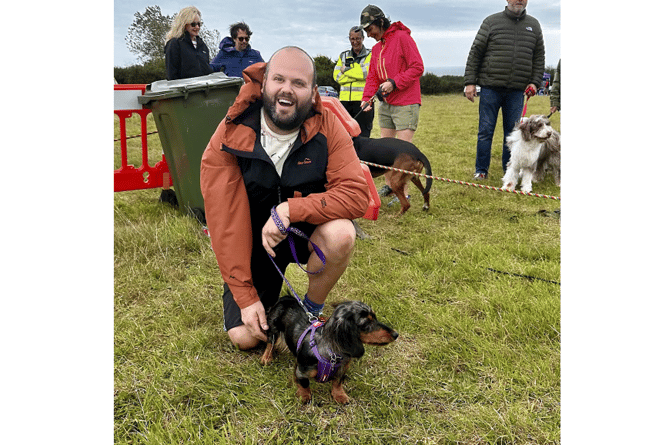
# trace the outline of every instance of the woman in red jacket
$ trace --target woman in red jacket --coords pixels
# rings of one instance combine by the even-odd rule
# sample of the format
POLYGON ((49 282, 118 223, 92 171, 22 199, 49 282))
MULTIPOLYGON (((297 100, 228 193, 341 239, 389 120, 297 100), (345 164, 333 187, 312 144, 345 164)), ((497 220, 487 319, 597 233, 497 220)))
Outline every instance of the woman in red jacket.
MULTIPOLYGON (((420 78, 424 71, 422 58, 408 28, 399 21, 392 23, 377 6, 369 5, 361 13, 360 24, 370 38, 374 38, 377 42, 372 49, 372 55, 369 74, 367 78, 361 106, 365 110, 371 109, 367 102, 380 90, 384 99, 378 106, 380 137, 395 137, 410 142, 417 128, 421 101, 420 78)), ((383 197, 391 193, 386 178, 387 185, 378 193, 383 197)))

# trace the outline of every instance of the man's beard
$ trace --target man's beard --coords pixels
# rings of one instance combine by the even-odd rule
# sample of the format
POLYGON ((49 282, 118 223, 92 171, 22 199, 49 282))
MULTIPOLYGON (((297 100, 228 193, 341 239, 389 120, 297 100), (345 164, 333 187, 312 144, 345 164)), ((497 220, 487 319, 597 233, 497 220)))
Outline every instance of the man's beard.
POLYGON ((298 103, 296 98, 289 98, 297 104, 295 110, 292 114, 285 116, 280 116, 276 109, 276 101, 278 97, 271 98, 263 91, 263 108, 267 117, 271 120, 273 124, 281 130, 288 131, 297 129, 306 120, 311 108, 311 103, 308 101, 301 105, 298 103))
POLYGON ((520 16, 525 9, 525 6, 519 5, 512 5, 514 6, 509 6, 509 10, 514 14, 520 16))

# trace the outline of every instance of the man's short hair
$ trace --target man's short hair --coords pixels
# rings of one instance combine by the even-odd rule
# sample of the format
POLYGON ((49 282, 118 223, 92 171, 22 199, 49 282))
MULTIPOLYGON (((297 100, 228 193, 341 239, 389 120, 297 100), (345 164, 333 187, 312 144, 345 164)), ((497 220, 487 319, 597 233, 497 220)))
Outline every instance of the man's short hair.
POLYGON ((349 34, 352 32, 355 32, 360 34, 363 39, 364 39, 363 29, 361 26, 357 25, 355 26, 354 26, 350 29, 349 34))
POLYGON ((274 56, 279 52, 286 49, 294 49, 298 50, 307 56, 311 62, 313 71, 313 75, 312 84, 313 87, 317 86, 317 74, 315 62, 313 58, 303 49, 296 46, 286 46, 281 48, 273 53, 269 60, 266 64, 265 75, 264 73, 265 78, 266 78, 270 68, 270 65, 274 56))
POLYGON ((249 27, 246 23, 242 21, 243 22, 238 22, 231 25, 230 28, 230 35, 234 41, 236 39, 239 31, 241 30, 245 32, 249 37, 253 34, 252 33, 249 27))

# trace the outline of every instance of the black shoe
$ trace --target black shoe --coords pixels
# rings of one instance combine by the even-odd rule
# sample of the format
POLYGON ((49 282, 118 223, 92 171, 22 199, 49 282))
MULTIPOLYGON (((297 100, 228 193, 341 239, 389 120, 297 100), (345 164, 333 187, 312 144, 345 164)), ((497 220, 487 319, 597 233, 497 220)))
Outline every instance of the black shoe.
MULTIPOLYGON (((395 196, 387 203, 388 207, 390 207, 397 203, 399 203, 399 198, 396 196, 395 196)), ((411 201, 410 200, 410 195, 406 195, 407 200, 411 201)))
POLYGON ((385 197, 391 194, 392 193, 392 189, 387 185, 385 185, 378 191, 378 195, 381 197, 385 197))

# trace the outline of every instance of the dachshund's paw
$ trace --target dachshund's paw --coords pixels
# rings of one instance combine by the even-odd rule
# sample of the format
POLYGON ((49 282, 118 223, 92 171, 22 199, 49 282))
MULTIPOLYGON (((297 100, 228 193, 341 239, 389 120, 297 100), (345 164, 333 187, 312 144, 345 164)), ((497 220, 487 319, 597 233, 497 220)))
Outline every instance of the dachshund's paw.
POLYGON ((299 387, 297 393, 297 395, 300 400, 303 404, 309 403, 311 400, 311 392, 310 388, 305 388, 299 387))
POLYGON ((348 396, 345 392, 340 382, 334 382, 331 393, 336 402, 343 404, 347 404, 350 402, 350 398, 348 396))
POLYGON ((268 343, 264 352, 260 360, 260 361, 262 365, 267 365, 271 363, 273 359, 273 347, 274 347, 273 343, 268 343))
POLYGON ((349 397, 343 390, 339 391, 334 391, 333 389, 332 395, 334 399, 337 403, 343 404, 347 404, 351 401, 349 397))

